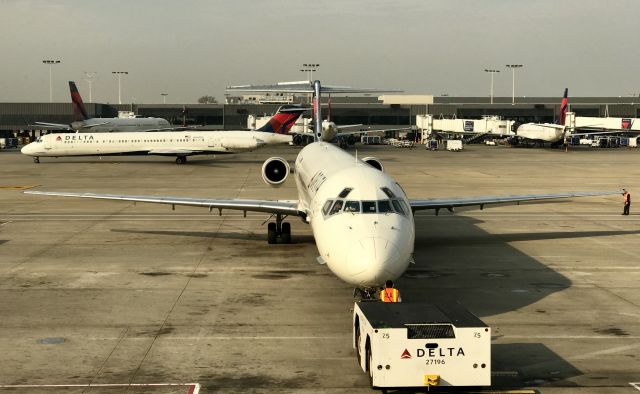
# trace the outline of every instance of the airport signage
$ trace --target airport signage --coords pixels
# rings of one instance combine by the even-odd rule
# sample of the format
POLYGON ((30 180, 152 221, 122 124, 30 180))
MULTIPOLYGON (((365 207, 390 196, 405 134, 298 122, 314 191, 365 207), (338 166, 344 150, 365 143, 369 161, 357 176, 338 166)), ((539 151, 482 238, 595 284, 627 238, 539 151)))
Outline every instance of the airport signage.
POLYGON ((465 132, 470 132, 474 131, 474 121, 470 120, 466 120, 468 121, 464 121, 464 123, 463 127, 465 132))

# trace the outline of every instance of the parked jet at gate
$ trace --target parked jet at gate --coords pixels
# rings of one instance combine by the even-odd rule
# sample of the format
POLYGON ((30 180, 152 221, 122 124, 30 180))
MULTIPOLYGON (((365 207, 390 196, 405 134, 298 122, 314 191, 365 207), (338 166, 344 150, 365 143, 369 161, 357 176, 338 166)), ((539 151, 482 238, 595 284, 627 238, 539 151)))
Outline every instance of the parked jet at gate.
POLYGON ((522 124, 517 129, 515 138, 524 140, 540 142, 557 143, 563 142, 566 135, 567 129, 565 125, 566 114, 568 109, 568 88, 565 89, 560 108, 558 120, 558 124, 546 123, 541 124, 531 123, 522 124))
MULTIPOLYGON (((299 200, 259 200, 164 197, 85 193, 30 191, 24 193, 33 194, 115 200, 207 207, 210 211, 228 209, 270 213, 275 221, 268 224, 267 238, 269 243, 275 243, 279 239, 285 243, 291 242, 291 226, 283 220, 287 216, 296 216, 310 224, 319 253, 318 261, 325 264, 338 277, 348 283, 361 288, 371 288, 382 284, 389 279, 395 279, 403 274, 412 260, 415 232, 413 213, 419 210, 431 209, 436 210, 465 206, 484 206, 490 204, 616 194, 621 192, 572 192, 568 193, 426 199, 409 199, 400 185, 384 171, 380 161, 372 157, 359 159, 331 144, 322 141, 318 140, 304 147, 296 157, 294 174, 299 200)), ((290 173, 290 166, 283 158, 273 157, 266 160, 262 167, 262 177, 267 184, 276 187, 282 185, 290 173)), ((318 103, 322 88, 318 80, 310 86, 318 103)), ((315 130, 320 130, 321 115, 318 105, 315 130)))
POLYGON ((179 126, 173 126, 166 120, 161 118, 147 117, 125 118, 90 118, 82 99, 74 82, 69 80, 69 85, 74 115, 74 121, 70 124, 63 124, 43 122, 35 122, 35 125, 40 126, 48 130, 61 130, 83 132, 126 132, 161 131, 180 130, 186 128, 179 126))
POLYGON ((176 163, 185 164, 187 156, 212 154, 235 153, 254 150, 265 144, 282 143, 289 143, 293 137, 287 133, 297 119, 307 109, 296 106, 284 106, 261 128, 254 131, 190 131, 99 133, 64 133, 44 135, 22 148, 22 153, 34 157, 34 162, 38 164, 41 157, 92 156, 134 155, 155 155, 176 157, 176 163))

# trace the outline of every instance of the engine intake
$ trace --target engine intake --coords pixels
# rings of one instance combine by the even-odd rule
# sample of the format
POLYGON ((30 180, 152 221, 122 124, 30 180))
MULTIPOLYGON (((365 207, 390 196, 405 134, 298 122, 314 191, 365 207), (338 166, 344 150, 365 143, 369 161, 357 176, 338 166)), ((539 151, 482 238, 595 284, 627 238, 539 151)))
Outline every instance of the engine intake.
POLYGON ((265 161, 262 167, 262 177, 265 182, 266 183, 274 187, 279 187, 284 183, 290 172, 290 167, 286 160, 282 158, 278 157, 271 157, 265 161))
POLYGON ((377 158, 373 157, 366 157, 362 159, 362 161, 370 165, 376 169, 382 172, 384 172, 384 168, 381 162, 377 158))

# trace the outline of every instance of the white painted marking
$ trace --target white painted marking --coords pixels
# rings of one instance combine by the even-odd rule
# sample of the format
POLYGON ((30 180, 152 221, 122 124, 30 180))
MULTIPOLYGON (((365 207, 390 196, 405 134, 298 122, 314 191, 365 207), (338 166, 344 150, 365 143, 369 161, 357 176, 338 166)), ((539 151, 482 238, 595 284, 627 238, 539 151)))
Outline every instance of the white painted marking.
POLYGON ((629 345, 616 347, 603 350, 589 353, 585 353, 570 357, 571 360, 582 360, 609 354, 614 354, 640 347, 640 344, 632 344, 634 345, 629 345))
POLYGON ((640 391, 640 382, 630 382, 629 384, 633 387, 639 391, 640 391))
MULTIPOLYGON (((504 335, 498 339, 562 339, 593 339, 616 340, 640 339, 640 336, 627 336, 619 337, 615 336, 595 335, 528 335, 524 336, 514 335, 504 335)), ((630 345, 634 347, 640 345, 630 345)))
POLYGON ((113 387, 185 387, 189 389, 188 393, 193 394, 198 394, 201 386, 199 383, 133 383, 111 384, 90 384, 54 384, 24 385, 16 385, 0 384, 0 388, 30 389, 37 388, 78 388, 101 387, 106 387, 104 388, 113 387))

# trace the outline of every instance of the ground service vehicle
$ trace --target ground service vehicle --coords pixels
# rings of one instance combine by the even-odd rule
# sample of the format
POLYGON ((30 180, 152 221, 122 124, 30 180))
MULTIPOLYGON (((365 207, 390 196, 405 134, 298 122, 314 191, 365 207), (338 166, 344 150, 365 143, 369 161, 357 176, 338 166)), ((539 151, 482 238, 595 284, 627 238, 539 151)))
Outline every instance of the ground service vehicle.
POLYGON ((491 382, 491 329, 477 317, 457 303, 435 305, 426 303, 387 303, 363 300, 354 304, 353 323, 353 343, 361 368, 369 374, 372 387, 377 388, 428 387, 437 386, 489 386, 491 382))

